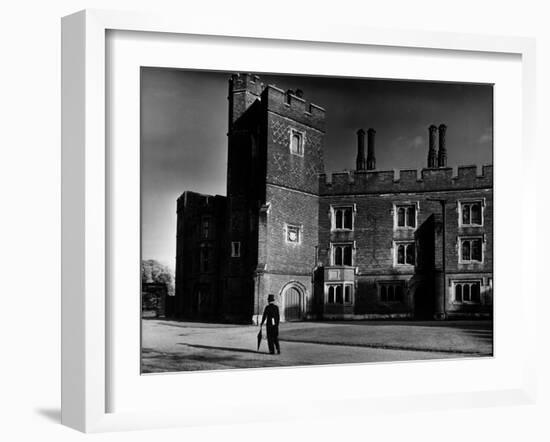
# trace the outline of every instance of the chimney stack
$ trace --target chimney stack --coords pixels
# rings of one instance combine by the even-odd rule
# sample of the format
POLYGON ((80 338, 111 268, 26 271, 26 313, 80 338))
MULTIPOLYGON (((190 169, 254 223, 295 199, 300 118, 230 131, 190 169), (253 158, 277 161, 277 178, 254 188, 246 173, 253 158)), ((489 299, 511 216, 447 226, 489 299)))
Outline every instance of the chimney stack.
POLYGON ((427 168, 436 168, 438 163, 436 151, 436 135, 437 127, 434 125, 429 125, 429 146, 428 161, 427 168))
POLYGON ((361 170, 366 170, 365 149, 365 132, 362 128, 357 131, 357 138, 358 146, 356 162, 356 170, 360 171, 361 170))
POLYGON ((373 128, 369 128, 367 132, 368 134, 368 140, 367 163, 367 167, 366 165, 367 170, 373 170, 376 168, 375 149, 375 136, 376 132, 373 128))
POLYGON ((438 163, 438 167, 446 167, 447 163, 446 140, 445 138, 447 126, 444 124, 439 125, 439 140, 438 163))

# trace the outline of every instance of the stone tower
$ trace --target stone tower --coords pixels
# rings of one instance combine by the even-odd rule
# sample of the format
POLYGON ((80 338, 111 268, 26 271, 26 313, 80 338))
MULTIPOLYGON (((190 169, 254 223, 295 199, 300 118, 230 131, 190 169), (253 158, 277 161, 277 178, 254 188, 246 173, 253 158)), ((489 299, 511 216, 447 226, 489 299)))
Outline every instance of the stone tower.
POLYGON ((223 289, 221 290, 223 310, 225 319, 247 323, 251 319, 254 295, 253 276, 257 265, 258 253, 257 241, 258 237, 258 224, 259 208, 265 203, 265 117, 260 97, 263 87, 259 77, 247 74, 235 74, 229 80, 228 158, 227 181, 227 209, 224 251, 222 258, 223 289))
POLYGON ((246 318, 256 320, 261 313, 268 294, 275 293, 283 320, 304 318, 312 294, 311 273, 316 261, 318 214, 318 175, 323 172, 323 146, 325 111, 320 107, 305 101, 302 91, 285 91, 271 85, 264 86, 258 77, 247 74, 231 76, 229 91, 228 172, 227 195, 228 199, 227 240, 228 260, 225 265, 224 309, 228 319, 235 319, 245 311, 246 318), (239 247, 238 257, 233 252, 239 247))

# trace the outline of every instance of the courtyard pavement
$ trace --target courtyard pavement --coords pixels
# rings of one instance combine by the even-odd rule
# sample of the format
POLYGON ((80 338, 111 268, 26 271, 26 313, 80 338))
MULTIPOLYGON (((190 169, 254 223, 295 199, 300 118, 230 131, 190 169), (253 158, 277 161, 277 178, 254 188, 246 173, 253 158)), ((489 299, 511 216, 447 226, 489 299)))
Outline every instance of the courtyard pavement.
POLYGON ((415 322, 411 321, 297 322, 280 324, 281 355, 270 355, 267 350, 267 343, 264 338, 258 353, 256 347, 257 326, 174 321, 146 319, 142 321, 142 373, 149 373, 182 371, 312 365, 457 358, 468 357, 491 356, 493 351, 492 321, 415 322))

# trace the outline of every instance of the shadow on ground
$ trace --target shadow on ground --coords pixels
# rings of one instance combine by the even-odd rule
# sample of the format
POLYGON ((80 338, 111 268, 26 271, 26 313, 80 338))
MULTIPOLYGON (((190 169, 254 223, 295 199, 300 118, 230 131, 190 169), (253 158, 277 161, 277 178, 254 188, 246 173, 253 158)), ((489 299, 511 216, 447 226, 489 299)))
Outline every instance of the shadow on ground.
POLYGON ((190 344, 181 343, 178 345, 182 345, 193 348, 204 349, 228 351, 242 353, 247 353, 258 354, 259 352, 254 350, 243 348, 230 347, 210 346, 206 345, 190 344))
POLYGON ((472 357, 487 357, 493 355, 493 329, 491 321, 418 322, 412 321, 352 321, 294 322, 281 324, 279 338, 284 344, 284 355, 275 359, 266 352, 256 352, 258 326, 248 325, 203 323, 162 320, 148 320, 142 322, 142 373, 172 372, 284 366, 313 365, 430 359, 442 359, 472 357))
POLYGON ((50 421, 56 423, 61 423, 61 410, 58 408, 41 408, 39 409, 35 409, 36 414, 37 414, 50 421))

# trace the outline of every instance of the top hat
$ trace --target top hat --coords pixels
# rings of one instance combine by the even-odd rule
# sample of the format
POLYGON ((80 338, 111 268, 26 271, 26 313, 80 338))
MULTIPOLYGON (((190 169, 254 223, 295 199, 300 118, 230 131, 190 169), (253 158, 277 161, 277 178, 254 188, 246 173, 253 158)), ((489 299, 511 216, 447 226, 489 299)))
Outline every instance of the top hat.
POLYGON ((269 294, 267 299, 269 303, 270 302, 274 302, 275 301, 275 297, 274 294, 269 294))

